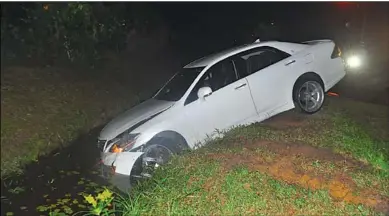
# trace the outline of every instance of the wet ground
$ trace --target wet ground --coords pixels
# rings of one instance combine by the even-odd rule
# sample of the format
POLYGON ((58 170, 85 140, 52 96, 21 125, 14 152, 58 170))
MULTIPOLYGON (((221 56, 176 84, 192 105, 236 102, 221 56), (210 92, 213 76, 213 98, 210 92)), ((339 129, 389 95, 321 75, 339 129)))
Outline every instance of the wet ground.
POLYGON ((97 190, 101 190, 101 185, 106 185, 105 181, 99 177, 98 160, 99 153, 96 147, 96 138, 102 127, 98 127, 81 136, 68 147, 59 150, 48 156, 40 158, 39 162, 29 165, 23 175, 19 177, 2 181, 1 198, 1 215, 18 215, 48 215, 50 211, 54 212, 57 209, 70 215, 80 210, 85 210, 86 205, 83 201, 82 192, 95 194, 97 190))
MULTIPOLYGON (((69 215, 81 210, 85 210, 86 206, 83 197, 81 193, 95 193, 102 189, 101 185, 108 185, 99 175, 98 159, 99 153, 96 147, 96 138, 102 127, 98 127, 81 136, 68 147, 61 149, 50 155, 39 159, 39 162, 32 164, 27 167, 23 176, 16 178, 2 181, 1 200, 1 215, 48 215, 49 211, 58 211, 65 212, 69 215)), ((346 97, 368 102, 389 105, 389 87, 373 88, 362 88, 349 78, 344 80, 332 89, 332 91, 338 93, 340 98, 346 97)))

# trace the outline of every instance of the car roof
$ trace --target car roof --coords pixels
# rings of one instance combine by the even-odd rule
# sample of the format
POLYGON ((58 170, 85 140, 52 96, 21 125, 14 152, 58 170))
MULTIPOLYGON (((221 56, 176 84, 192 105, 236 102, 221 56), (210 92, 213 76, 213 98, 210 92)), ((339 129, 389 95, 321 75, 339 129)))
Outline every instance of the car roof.
MULTIPOLYGON (((268 41, 264 42, 256 42, 251 44, 247 44, 227 49, 201 58, 190 63, 183 67, 186 68, 205 67, 209 65, 213 65, 213 64, 222 60, 228 57, 244 51, 249 50, 253 48, 264 46, 269 46, 277 48, 281 50, 290 54, 294 52, 293 48, 292 50, 293 45, 297 45, 299 46, 300 44, 284 42, 274 41, 268 41)), ((303 46, 305 45, 300 45, 303 46)))

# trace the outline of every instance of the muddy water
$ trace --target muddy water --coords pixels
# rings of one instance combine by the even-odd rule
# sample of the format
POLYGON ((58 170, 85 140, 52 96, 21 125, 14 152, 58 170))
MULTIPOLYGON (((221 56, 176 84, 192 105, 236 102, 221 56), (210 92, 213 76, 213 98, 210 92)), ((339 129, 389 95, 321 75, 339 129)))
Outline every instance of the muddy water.
POLYGON ((1 215, 11 215, 11 211, 15 215, 48 215, 51 209, 52 212, 56 211, 67 212, 67 216, 81 210, 85 210, 87 206, 80 192, 96 194, 96 190, 103 188, 100 186, 108 184, 99 176, 98 161, 99 153, 96 147, 96 138, 102 127, 98 127, 81 136, 68 147, 62 149, 46 157, 40 158, 39 162, 29 165, 23 175, 17 178, 2 181, 1 200, 1 215))

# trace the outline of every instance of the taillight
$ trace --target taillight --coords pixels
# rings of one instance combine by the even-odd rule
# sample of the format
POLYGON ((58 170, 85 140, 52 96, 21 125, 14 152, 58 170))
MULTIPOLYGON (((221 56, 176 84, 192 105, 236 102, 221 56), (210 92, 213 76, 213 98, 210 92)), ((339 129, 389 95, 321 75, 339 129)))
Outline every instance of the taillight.
POLYGON ((336 58, 341 57, 341 52, 340 48, 336 45, 335 45, 334 49, 331 55, 332 60, 333 59, 336 58))

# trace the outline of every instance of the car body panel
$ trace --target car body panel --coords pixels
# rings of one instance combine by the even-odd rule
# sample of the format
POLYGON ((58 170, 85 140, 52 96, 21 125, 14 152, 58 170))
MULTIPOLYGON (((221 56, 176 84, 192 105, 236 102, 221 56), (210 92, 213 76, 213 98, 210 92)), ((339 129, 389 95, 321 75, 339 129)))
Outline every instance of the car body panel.
POLYGON ((104 140, 110 140, 141 121, 161 112, 171 107, 175 102, 157 100, 153 99, 150 99, 142 103, 123 113, 115 118, 106 125, 103 129, 100 134, 99 139, 104 140))
POLYGON ((248 76, 247 79, 250 85, 251 92, 253 99, 255 105, 259 114, 264 112, 268 112, 277 107, 279 107, 288 102, 290 102, 291 98, 289 94, 284 90, 292 80, 295 75, 290 73, 292 73, 291 69, 292 65, 285 66, 285 63, 291 60, 291 58, 287 58, 269 67, 263 69, 259 71, 248 76), (283 86, 284 88, 280 88, 279 86, 283 86))
POLYGON ((116 173, 124 175, 130 175, 131 169, 134 164, 139 157, 144 153, 142 152, 128 152, 116 153, 104 152, 106 153, 102 153, 101 158, 102 156, 102 161, 104 165, 114 167, 116 173))
POLYGON ((187 142, 191 139, 192 129, 188 125, 188 121, 185 114, 182 110, 182 107, 177 104, 172 107, 159 115, 158 115, 149 121, 141 125, 137 128, 133 130, 133 133, 142 133, 137 139, 134 148, 147 143, 149 141, 156 135, 164 131, 174 131, 178 133, 185 138, 187 142))
POLYGON ((219 132, 216 130, 222 130, 241 123, 246 119, 250 118, 257 115, 255 107, 252 100, 250 91, 245 78, 243 78, 232 83, 214 92, 209 96, 203 99, 198 99, 189 104, 185 105, 185 111, 186 121, 189 122, 193 132, 193 137, 191 137, 192 142, 189 142, 189 146, 192 147, 197 143, 201 142, 209 136, 213 136, 219 132))
POLYGON ((312 46, 311 51, 314 56, 314 63, 313 63, 310 71, 315 72, 320 75, 324 83, 324 88, 326 92, 331 88, 337 83, 346 75, 345 66, 342 58, 336 58, 332 59, 328 54, 332 52, 334 44, 333 42, 323 43, 325 42, 318 44, 312 46))

